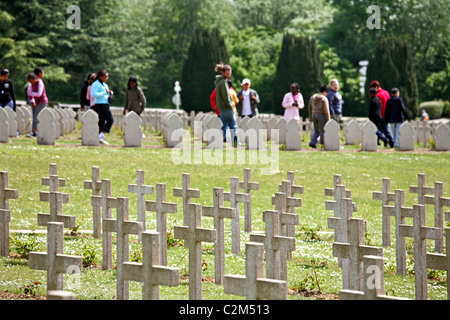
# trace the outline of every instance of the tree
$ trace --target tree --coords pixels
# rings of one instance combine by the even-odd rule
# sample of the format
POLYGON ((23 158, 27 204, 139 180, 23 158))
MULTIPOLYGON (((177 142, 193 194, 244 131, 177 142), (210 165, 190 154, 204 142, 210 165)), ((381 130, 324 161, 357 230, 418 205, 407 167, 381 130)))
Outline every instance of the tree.
POLYGON ((369 63, 367 71, 367 78, 365 88, 368 93, 370 83, 374 80, 378 80, 383 88, 389 91, 392 87, 397 87, 400 92, 406 108, 410 115, 416 116, 418 113, 418 91, 413 57, 410 52, 408 44, 402 39, 395 37, 384 37, 380 36, 377 38, 375 54, 369 63))
POLYGON ((188 56, 183 65, 181 80, 181 84, 182 90, 181 94, 182 108, 188 112, 192 110, 206 112, 212 110, 209 102, 209 97, 214 88, 215 73, 214 68, 217 63, 229 63, 229 58, 226 46, 223 38, 217 29, 209 31, 200 27, 195 32, 188 51, 188 56))
MULTIPOLYGON (((297 37, 286 32, 283 37, 282 46, 275 76, 273 100, 273 109, 275 114, 283 114, 284 110, 281 104, 284 94, 289 91, 291 83, 296 82, 298 83, 306 105, 310 97, 319 90, 320 86, 325 83, 324 70, 324 65, 320 56, 320 53, 315 40, 307 37, 297 37)), ((306 106, 300 113, 303 118, 309 115, 306 106)))

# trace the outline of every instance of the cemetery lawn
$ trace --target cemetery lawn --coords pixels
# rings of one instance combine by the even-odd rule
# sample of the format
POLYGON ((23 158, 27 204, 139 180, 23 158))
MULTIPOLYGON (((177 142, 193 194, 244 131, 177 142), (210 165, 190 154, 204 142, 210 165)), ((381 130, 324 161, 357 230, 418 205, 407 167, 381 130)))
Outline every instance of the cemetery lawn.
MULTIPOLYGON (((366 245, 381 246, 381 201, 372 200, 372 191, 381 191, 382 178, 391 178, 391 191, 405 189, 405 205, 411 207, 417 203, 417 195, 409 193, 409 185, 417 185, 417 173, 425 173, 427 185, 432 187, 435 181, 444 182, 444 197, 450 197, 450 152, 439 153, 422 149, 409 153, 380 148, 378 152, 360 152, 358 146, 346 146, 339 152, 326 152, 309 148, 306 138, 303 142, 303 150, 297 152, 279 151, 279 172, 269 175, 260 174, 268 165, 256 163, 210 165, 212 164, 173 164, 172 149, 163 148, 162 137, 153 132, 146 132, 142 148, 124 148, 123 133, 114 130, 107 137, 110 146, 86 147, 81 145, 80 124, 71 135, 62 136, 54 146, 38 146, 35 138, 12 138, 8 144, 0 144, 0 171, 9 171, 9 188, 19 190, 19 199, 10 201, 11 218, 10 229, 11 258, 0 258, 0 298, 33 298, 33 294, 46 294, 46 272, 28 269, 27 251, 46 251, 46 234, 41 232, 46 229, 37 225, 37 212, 49 213, 48 203, 39 201, 39 191, 48 191, 48 187, 41 185, 41 178, 49 176, 49 163, 57 163, 59 177, 67 180, 66 186, 60 190, 70 195, 70 202, 63 205, 63 215, 76 215, 77 229, 65 231, 64 254, 82 255, 85 266, 80 277, 65 275, 64 289, 75 293, 77 299, 116 299, 116 283, 115 270, 101 271, 101 240, 92 238, 92 208, 90 202, 92 191, 83 189, 83 180, 91 180, 91 167, 100 166, 100 177, 112 181, 112 197, 130 197, 130 220, 137 220, 136 195, 128 192, 128 184, 136 184, 136 170, 145 170, 145 184, 166 183, 167 201, 177 203, 179 213, 167 215, 169 233, 168 266, 180 268, 180 287, 161 287, 161 299, 188 299, 188 250, 182 246, 182 241, 173 238, 173 226, 182 224, 182 199, 174 197, 172 189, 181 187, 182 173, 191 173, 191 188, 200 189, 201 197, 192 201, 204 205, 212 205, 213 187, 222 187, 226 193, 230 187, 230 177, 238 177, 242 182, 244 168, 252 168, 252 181, 260 183, 260 189, 252 192, 252 227, 254 232, 263 232, 262 211, 275 209, 270 200, 289 171, 295 171, 296 184, 304 186, 305 193, 299 196, 302 200, 302 207, 296 209, 300 222, 296 229, 296 250, 288 264, 288 299, 335 299, 342 286, 342 274, 332 253, 333 233, 327 226, 327 218, 333 216, 333 212, 325 210, 325 201, 334 199, 324 196, 324 189, 333 187, 333 174, 342 174, 342 182, 351 192, 358 209, 354 216, 367 220, 366 245)), ((391 248, 383 248, 385 261, 386 281, 385 288, 388 295, 414 298, 413 241, 407 238, 408 273, 406 277, 397 276, 395 266, 395 239, 394 234, 391 248)), ((242 299, 246 297, 223 294, 223 286, 214 284, 214 244, 203 242, 203 300, 242 299)), ((243 205, 241 205, 241 255, 231 254, 230 221, 225 220, 226 262, 226 274, 245 275, 245 245, 250 236, 243 232, 243 205)), ((447 300, 446 273, 429 270, 429 299, 447 300)), ((141 262, 140 246, 135 236, 130 236, 130 260, 141 262)), ((141 283, 130 282, 130 299, 141 299, 141 283)), ((155 213, 147 212, 147 230, 156 229, 155 213)), ((433 207, 427 204, 427 226, 433 226, 433 207)), ((202 228, 213 228, 213 218, 202 217, 202 228)), ((428 252, 434 252, 434 242, 428 241, 428 252)), ((154 200, 155 194, 147 196, 146 200, 154 200)))

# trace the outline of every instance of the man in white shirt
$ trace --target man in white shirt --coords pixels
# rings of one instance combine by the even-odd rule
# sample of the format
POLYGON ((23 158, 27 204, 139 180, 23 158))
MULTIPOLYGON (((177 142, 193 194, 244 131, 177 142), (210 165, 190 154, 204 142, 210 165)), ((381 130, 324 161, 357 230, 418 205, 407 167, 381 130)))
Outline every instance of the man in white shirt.
POLYGON ((257 105, 260 103, 260 99, 258 93, 254 90, 250 88, 251 83, 249 79, 244 79, 240 85, 244 88, 239 91, 238 96, 239 101, 237 105, 238 116, 244 117, 245 116, 252 117, 257 115, 258 113, 257 105))

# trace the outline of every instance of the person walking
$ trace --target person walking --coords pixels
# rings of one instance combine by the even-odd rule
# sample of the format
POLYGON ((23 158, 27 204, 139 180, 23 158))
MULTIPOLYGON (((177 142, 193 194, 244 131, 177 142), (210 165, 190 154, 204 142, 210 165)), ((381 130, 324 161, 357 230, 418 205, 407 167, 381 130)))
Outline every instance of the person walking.
POLYGON ((87 111, 92 108, 95 104, 95 100, 92 96, 91 94, 92 86, 93 83, 96 79, 98 74, 92 73, 88 81, 88 85, 86 95, 86 97, 89 102, 89 107, 85 106, 85 111, 87 111))
POLYGON ((324 144, 324 130, 325 124, 330 120, 329 101, 328 103, 327 93, 328 89, 326 85, 324 85, 319 89, 319 93, 315 94, 310 98, 308 106, 309 116, 310 120, 314 126, 314 131, 313 135, 309 144, 310 147, 315 148, 319 137, 320 137, 320 144, 324 144))
POLYGON ((379 99, 381 104, 381 119, 379 122, 379 129, 384 135, 388 140, 391 147, 392 148, 394 144, 392 134, 385 120, 385 110, 387 102, 390 98, 389 92, 380 87, 380 83, 376 80, 375 80, 371 82, 370 87, 376 89, 377 91, 376 95, 379 99))
POLYGON ((10 71, 7 69, 2 67, 0 71, 0 107, 5 108, 5 107, 9 107, 15 111, 16 111, 16 100, 14 88, 13 83, 11 79, 9 79, 9 75, 10 71))
POLYGON ((97 78, 92 85, 91 91, 91 95, 94 99, 95 105, 91 108, 98 113, 99 117, 99 142, 103 144, 109 144, 105 138, 105 133, 109 133, 114 121, 110 108, 110 98, 113 94, 113 91, 109 89, 108 85, 106 83, 109 77, 109 73, 104 69, 102 69, 97 72, 97 78))
POLYGON ((38 116, 41 111, 48 106, 48 98, 46 92, 45 85, 43 81, 44 71, 41 67, 35 67, 34 73, 28 74, 27 79, 30 83, 27 89, 27 94, 32 107, 32 133, 26 136, 37 137, 37 132, 38 116))
POLYGON ((81 111, 88 111, 90 108, 90 99, 88 98, 87 91, 90 85, 92 85, 92 83, 91 78, 93 74, 92 73, 88 75, 86 80, 83 84, 80 91, 80 107, 81 111))
POLYGON ((246 78, 241 82, 242 89, 238 92, 237 97, 240 100, 237 104, 237 108, 238 116, 243 117, 247 116, 251 118, 252 117, 258 115, 258 109, 257 107, 260 102, 259 94, 254 90, 250 88, 251 84, 250 80, 246 78))
POLYGON ((298 83, 292 83, 290 87, 290 92, 286 93, 283 99, 282 103, 282 107, 285 108, 284 117, 288 123, 291 119, 295 119, 298 123, 300 119, 299 110, 304 108, 304 100, 299 87, 298 83))
POLYGON ((138 86, 138 82, 136 76, 129 76, 128 83, 125 96, 125 103, 123 112, 124 116, 128 110, 128 112, 132 111, 136 112, 139 116, 143 112, 146 106, 146 99, 142 89, 138 86))
POLYGON ((384 146, 386 147, 389 141, 380 130, 379 128, 379 124, 382 118, 381 117, 381 102, 379 98, 377 96, 377 90, 374 88, 370 88, 369 93, 370 102, 369 109, 369 120, 373 122, 377 128, 377 130, 376 134, 379 140, 381 140, 384 142, 384 146))
POLYGON ((339 82, 337 79, 331 79, 330 82, 330 89, 327 95, 327 98, 329 102, 330 112, 331 117, 340 124, 342 113, 343 98, 339 90, 340 87, 339 82))
POLYGON ((232 129, 231 136, 234 146, 238 146, 240 144, 237 133, 237 127, 234 109, 235 105, 230 93, 230 89, 227 80, 231 77, 232 69, 229 65, 221 63, 216 65, 215 70, 216 72, 220 72, 221 74, 216 76, 215 82, 216 90, 216 105, 220 113, 220 117, 223 124, 222 128, 223 134, 223 141, 226 142, 226 132, 228 128, 232 129))
POLYGON ((402 98, 400 96, 400 91, 396 88, 391 89, 391 98, 387 102, 385 112, 385 120, 387 124, 390 124, 393 134, 393 138, 394 142, 393 147, 396 148, 399 146, 399 129, 402 124, 405 120, 405 119, 409 120, 409 117, 406 111, 402 98))

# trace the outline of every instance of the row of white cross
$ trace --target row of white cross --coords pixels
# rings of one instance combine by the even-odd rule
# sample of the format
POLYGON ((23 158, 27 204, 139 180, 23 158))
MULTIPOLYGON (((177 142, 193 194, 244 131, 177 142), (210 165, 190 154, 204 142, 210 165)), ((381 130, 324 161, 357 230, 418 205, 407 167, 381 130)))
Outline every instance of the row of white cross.
MULTIPOLYGON (((267 298, 272 299, 285 299, 287 287, 287 262, 295 248, 295 225, 299 223, 295 208, 301 206, 301 199, 294 196, 304 192, 304 187, 295 185, 294 172, 288 172, 288 180, 282 182, 272 199, 275 210, 264 211, 263 216, 266 226, 265 235, 250 234, 250 242, 246 244, 246 277, 225 276, 224 218, 232 219, 232 252, 239 255, 239 201, 249 205, 247 214, 251 217, 251 190, 258 190, 259 184, 251 181, 251 172, 246 168, 243 183, 237 178, 231 178, 231 191, 225 194, 222 188, 213 188, 213 207, 190 203, 191 199, 200 197, 200 190, 190 188, 190 174, 182 174, 182 188, 174 188, 174 196, 183 198, 183 226, 174 226, 175 238, 183 239, 189 251, 189 299, 201 299, 201 242, 215 242, 215 284, 223 284, 225 293, 244 295, 251 299, 267 298), (214 217, 214 229, 201 228, 201 215, 214 217), (267 279, 264 279, 263 253, 266 249, 267 279), (223 207, 223 201, 231 201, 231 208, 223 207), (243 193, 238 192, 240 188, 244 189, 243 193)), ((100 169, 96 166, 92 170, 92 181, 84 181, 84 187, 93 190, 92 202, 94 217, 94 236, 103 238, 103 269, 112 269, 112 233, 117 232, 117 299, 128 299, 128 281, 143 281, 143 299, 159 299, 159 285, 175 286, 179 284, 179 269, 167 267, 166 213, 177 213, 177 204, 166 202, 166 184, 156 184, 156 201, 145 201, 145 195, 154 193, 153 186, 144 185, 144 171, 137 171, 137 183, 129 186, 129 191, 138 194, 138 222, 128 221, 128 198, 111 198, 111 181, 107 179, 100 180, 100 169), (128 262, 129 253, 128 234, 137 234, 142 244, 143 264, 128 262), (145 211, 157 212, 157 231, 145 231, 145 211), (117 220, 111 219, 111 208, 117 209, 117 220)), ((425 186, 425 176, 420 173, 418 186, 411 186, 410 191, 418 194, 418 204, 411 208, 404 207, 404 190, 396 190, 394 194, 390 192, 390 179, 383 179, 383 192, 373 192, 373 198, 383 201, 383 246, 390 246, 390 220, 385 218, 394 215, 396 220, 397 273, 406 274, 406 256, 405 237, 414 237, 416 299, 427 299, 427 287, 426 268, 449 271, 450 257, 443 254, 443 206, 450 206, 450 198, 443 198, 443 184, 435 181, 435 188, 425 186), (425 204, 435 204, 436 226, 431 228, 425 226, 425 204), (426 252, 426 239, 435 239, 436 249, 434 254, 426 252), (413 226, 405 225, 405 217, 413 217, 413 226), (395 200, 395 206, 388 205, 395 200)), ((329 218, 328 227, 335 230, 334 256, 339 258, 339 266, 343 268, 343 289, 340 293, 341 298, 362 299, 378 299, 396 298, 384 296, 384 282, 383 249, 364 245, 365 220, 352 218, 358 207, 351 200, 351 191, 345 188, 339 175, 334 175, 334 188, 325 190, 325 195, 334 197, 334 201, 326 201, 326 209, 335 211, 334 217, 329 218), (369 289, 368 280, 373 267, 378 268, 377 286, 369 289)), ((50 177, 42 179, 42 184, 50 187, 50 192, 40 192, 40 199, 50 203, 50 214, 38 213, 38 225, 48 226, 48 253, 30 253, 30 268, 47 270, 48 291, 62 290, 62 274, 68 270, 81 272, 81 257, 66 256, 62 254, 63 240, 62 229, 75 227, 75 217, 62 215, 62 204, 69 202, 69 195, 59 192, 59 187, 65 186, 65 180, 58 177, 56 164, 50 164, 50 177)), ((7 256, 9 252, 9 241, 6 247, 10 218, 8 199, 18 199, 18 190, 8 189, 8 172, 0 172, 0 233, 2 237, 2 255, 7 256)), ((446 228, 446 248, 450 245, 450 229, 446 228)), ((248 217, 245 226, 246 232, 251 232, 251 221, 248 217)), ((446 212, 446 219, 450 221, 450 212, 446 212)))

